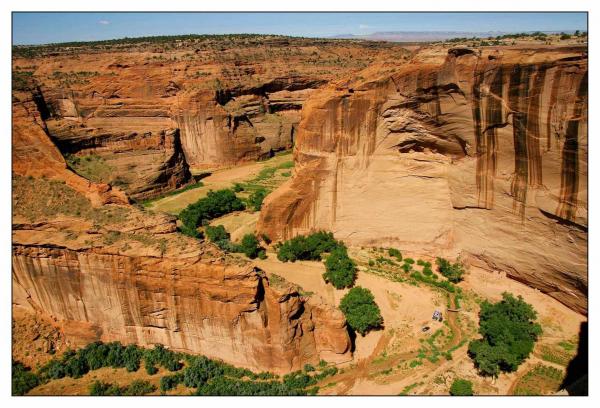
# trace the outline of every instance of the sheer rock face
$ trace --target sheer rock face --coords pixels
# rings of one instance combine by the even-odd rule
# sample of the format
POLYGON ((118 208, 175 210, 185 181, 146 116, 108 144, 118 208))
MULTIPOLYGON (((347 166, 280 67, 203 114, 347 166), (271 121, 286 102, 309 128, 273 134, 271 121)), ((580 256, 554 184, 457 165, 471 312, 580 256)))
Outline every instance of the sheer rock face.
MULTIPOLYGON (((203 247, 192 240, 174 233, 174 221, 160 216, 151 219, 146 218, 144 231, 154 232, 154 237, 162 237, 165 243, 163 250, 142 245, 134 238, 128 238, 126 247, 123 240, 117 243, 89 241, 107 231, 88 231, 93 227, 81 222, 71 223, 65 219, 56 219, 45 222, 16 224, 13 233, 13 305, 35 311, 55 319, 69 341, 76 345, 83 345, 96 340, 134 343, 144 346, 160 343, 172 349, 201 354, 252 369, 285 372, 302 368, 305 363, 315 363, 322 359, 336 363, 351 359, 350 342, 344 317, 338 310, 302 297, 293 289, 278 290, 271 288, 263 274, 247 264, 226 262, 211 246, 203 247), (183 240, 186 246, 184 250, 178 247, 183 240)), ((131 225, 123 225, 123 230, 130 230, 131 225)))
POLYGON ((364 71, 370 79, 343 89, 330 87, 314 95, 306 102, 297 136, 295 177, 265 199, 258 229, 273 239, 286 239, 294 235, 320 229, 332 230, 337 237, 351 244, 389 246, 448 256, 462 256, 465 260, 506 274, 550 295, 582 314, 587 311, 587 58, 584 49, 566 48, 562 49, 509 49, 478 55, 472 52, 450 52, 444 57, 418 54, 410 64, 398 67, 392 75, 379 73, 375 66, 364 71))

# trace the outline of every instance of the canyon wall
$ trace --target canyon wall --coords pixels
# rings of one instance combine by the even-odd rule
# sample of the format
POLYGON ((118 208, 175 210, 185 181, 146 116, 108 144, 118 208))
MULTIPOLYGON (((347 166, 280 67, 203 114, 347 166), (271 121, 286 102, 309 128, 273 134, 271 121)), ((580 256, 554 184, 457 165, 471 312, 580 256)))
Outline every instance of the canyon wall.
POLYGON ((257 229, 276 240, 319 229, 331 230, 339 238, 353 245, 393 246, 415 252, 453 257, 460 256, 468 263, 474 263, 491 270, 506 272, 510 276, 550 295, 581 313, 587 312, 587 49, 574 47, 529 49, 521 47, 479 52, 468 49, 426 50, 398 67, 373 66, 361 73, 366 79, 349 81, 346 87, 330 86, 315 94, 306 102, 296 139, 294 178, 266 198, 257 229))
MULTIPOLYGON (((188 170, 178 158, 179 133, 160 124, 160 131, 133 137, 92 132, 88 138, 70 131, 71 125, 51 117, 45 109, 48 105, 39 89, 13 93, 12 173, 12 304, 54 320, 70 344, 77 346, 98 340, 140 344, 147 347, 159 342, 169 348, 220 359, 237 366, 283 373, 323 360, 338 363, 352 359, 351 344, 344 317, 339 310, 302 296, 292 287, 272 288, 264 274, 241 259, 226 255, 213 245, 177 233, 175 217, 160 213, 147 212, 129 204, 128 196, 120 189, 105 183, 92 182, 72 172, 55 143, 61 143, 64 152, 75 146, 86 153, 125 152, 118 163, 135 165, 137 171, 161 168, 159 155, 169 156, 170 170, 188 170), (49 127, 62 130, 61 137, 50 137, 49 127)), ((128 123, 139 130, 145 121, 128 123)), ((116 167, 116 159, 110 164, 116 167)))
MULTIPOLYGON (((293 290, 279 291, 272 289, 263 275, 249 266, 229 266, 206 262, 192 262, 188 259, 132 256, 78 249, 74 250, 39 241, 34 245, 13 245, 13 304, 49 315, 58 321, 65 335, 72 343, 83 345, 96 340, 113 341, 149 346, 159 343, 173 349, 220 359, 235 365, 258 370, 268 370, 280 373, 300 369, 307 363, 316 363, 321 359, 335 363, 351 359, 350 343, 341 312, 326 306, 312 304, 293 290)), ((17 241, 26 234, 24 230, 17 233, 17 241)))
POLYGON ((192 182, 190 169, 212 169, 273 156, 274 152, 292 147, 303 104, 312 92, 346 73, 359 70, 384 51, 404 52, 399 46, 349 41, 294 39, 263 36, 263 37, 179 40, 172 43, 137 42, 106 46, 80 44, 32 47, 22 55, 17 52, 12 61, 16 86, 32 81, 36 87, 48 134, 69 161, 90 160, 90 156, 99 163, 91 172, 71 166, 81 175, 94 181, 117 186, 135 200, 151 199, 192 182))

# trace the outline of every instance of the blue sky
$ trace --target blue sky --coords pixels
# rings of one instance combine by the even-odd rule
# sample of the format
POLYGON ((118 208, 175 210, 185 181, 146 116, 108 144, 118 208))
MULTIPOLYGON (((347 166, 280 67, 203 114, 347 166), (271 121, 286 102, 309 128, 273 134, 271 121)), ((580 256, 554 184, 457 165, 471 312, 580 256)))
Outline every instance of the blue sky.
POLYGON ((585 13, 115 13, 104 12, 100 13, 13 13, 13 44, 37 44, 70 41, 83 41, 155 35, 248 33, 266 33, 313 37, 325 37, 341 34, 368 34, 379 31, 466 31, 470 32, 495 31, 515 32, 520 31, 587 30, 587 17, 585 13))

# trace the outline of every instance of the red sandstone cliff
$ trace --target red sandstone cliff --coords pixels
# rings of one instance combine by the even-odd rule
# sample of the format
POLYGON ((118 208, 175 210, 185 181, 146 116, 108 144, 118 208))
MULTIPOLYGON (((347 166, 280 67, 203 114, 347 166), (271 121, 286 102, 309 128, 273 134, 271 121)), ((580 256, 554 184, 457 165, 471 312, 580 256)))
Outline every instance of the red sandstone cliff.
POLYGON ((259 231, 279 240, 315 229, 326 229, 350 244, 392 246, 448 256, 462 256, 492 270, 504 271, 510 276, 551 295, 577 311, 587 312, 587 58, 586 48, 503 48, 479 53, 466 49, 442 50, 426 49, 407 64, 373 66, 361 73, 367 80, 350 81, 343 87, 331 86, 315 94, 305 104, 295 146, 295 177, 266 199, 259 222, 259 231))
POLYGON ((91 183, 70 171, 62 156, 48 135, 35 94, 25 92, 13 94, 13 260, 12 264, 13 306, 25 308, 55 319, 70 343, 83 344, 98 340, 149 345, 161 343, 170 348, 221 359, 233 364, 258 370, 285 372, 302 368, 305 363, 315 363, 322 359, 333 362, 345 361, 351 358, 350 341, 343 315, 337 310, 302 297, 292 288, 280 290, 271 288, 265 276, 246 262, 226 257, 214 247, 176 233, 175 217, 145 212, 129 205, 124 193, 105 184, 91 183))

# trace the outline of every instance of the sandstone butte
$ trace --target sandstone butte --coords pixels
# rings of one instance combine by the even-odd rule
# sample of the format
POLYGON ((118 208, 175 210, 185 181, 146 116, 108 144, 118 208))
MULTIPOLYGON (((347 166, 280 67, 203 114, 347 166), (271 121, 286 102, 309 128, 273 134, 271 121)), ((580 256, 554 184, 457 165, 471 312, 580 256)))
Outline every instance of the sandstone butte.
POLYGON ((53 318, 68 339, 76 345, 98 340, 149 345, 160 342, 173 349, 219 358, 239 366, 283 373, 323 359, 337 364, 353 358, 345 320, 339 310, 300 295, 294 287, 273 288, 262 271, 207 244, 178 234, 174 217, 144 211, 130 201, 154 197, 191 182, 191 172, 260 159, 293 144, 296 167, 292 179, 266 198, 257 228, 276 240, 318 229, 327 229, 351 245, 395 246, 421 252, 461 257, 467 262, 506 274, 555 298, 580 313, 587 313, 587 56, 585 47, 498 47, 483 51, 424 47, 412 53, 397 45, 362 42, 281 39, 268 37, 230 42, 184 42, 168 47, 151 44, 98 47, 61 47, 32 56, 15 54, 13 71, 22 74, 28 85, 13 91, 13 304, 53 318), (109 179, 91 181, 76 174, 66 158, 100 156, 111 171, 109 179))

